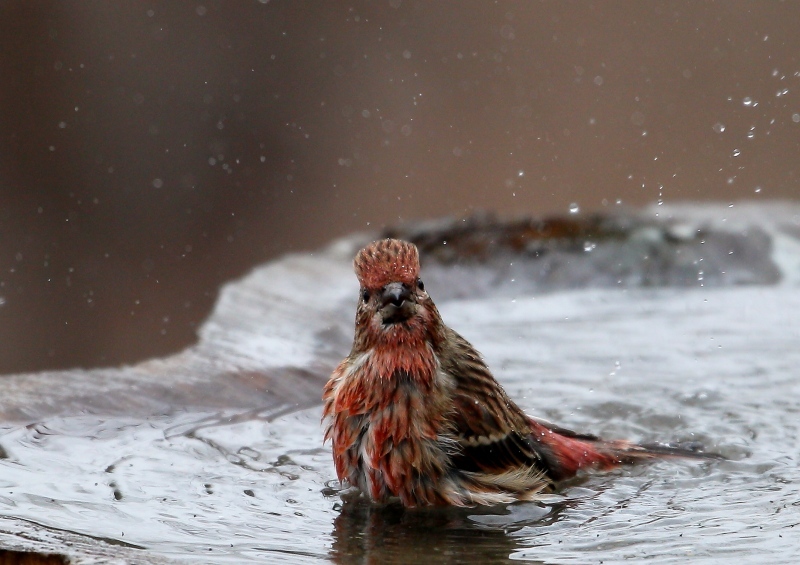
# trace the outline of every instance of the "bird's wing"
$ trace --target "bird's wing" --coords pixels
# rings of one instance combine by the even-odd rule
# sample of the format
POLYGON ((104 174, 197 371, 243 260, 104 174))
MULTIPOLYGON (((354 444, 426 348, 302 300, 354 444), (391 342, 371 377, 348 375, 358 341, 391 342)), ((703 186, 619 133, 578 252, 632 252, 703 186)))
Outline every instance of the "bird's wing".
POLYGON ((453 464, 462 471, 498 474, 520 471, 546 473, 548 469, 539 445, 531 437, 530 420, 508 396, 494 378, 479 354, 466 340, 453 331, 451 339, 446 340, 451 350, 442 355, 442 369, 452 377, 455 383, 453 398, 454 409, 451 415, 452 431, 459 445, 459 450, 453 457, 453 464))
POLYGON ((449 349, 442 357, 442 369, 452 376, 455 384, 453 394, 452 431, 461 449, 453 456, 453 464, 460 470, 482 474, 487 478, 510 475, 520 485, 541 483, 544 478, 550 483, 573 477, 579 470, 591 468, 607 470, 622 464, 628 464, 660 457, 687 457, 709 459, 719 459, 719 454, 703 452, 693 445, 638 445, 622 440, 606 441, 594 435, 579 433, 539 419, 530 418, 511 400, 493 376, 476 350, 458 334, 452 332, 447 341, 449 349))
POLYGON ((452 376, 455 382, 453 397, 454 410, 451 416, 453 431, 461 449, 453 457, 453 462, 460 470, 483 473, 490 475, 523 472, 558 481, 574 476, 579 470, 589 468, 609 469, 623 463, 652 458, 656 452, 624 441, 604 441, 593 435, 577 433, 545 421, 530 418, 511 400, 493 376, 476 350, 454 331, 452 337, 446 341, 452 349, 442 356, 444 370, 452 376))

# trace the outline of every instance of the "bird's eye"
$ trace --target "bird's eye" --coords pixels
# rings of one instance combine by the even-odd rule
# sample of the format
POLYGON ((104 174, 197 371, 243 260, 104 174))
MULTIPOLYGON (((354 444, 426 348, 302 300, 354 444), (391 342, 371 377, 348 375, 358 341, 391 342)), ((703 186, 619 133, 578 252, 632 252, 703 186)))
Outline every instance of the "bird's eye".
POLYGON ((361 296, 364 302, 366 302, 368 301, 370 297, 370 293, 368 290, 364 289, 362 292, 361 296))
POLYGON ((424 284, 422 280, 421 279, 417 279, 417 285, 420 290, 424 291, 424 284))

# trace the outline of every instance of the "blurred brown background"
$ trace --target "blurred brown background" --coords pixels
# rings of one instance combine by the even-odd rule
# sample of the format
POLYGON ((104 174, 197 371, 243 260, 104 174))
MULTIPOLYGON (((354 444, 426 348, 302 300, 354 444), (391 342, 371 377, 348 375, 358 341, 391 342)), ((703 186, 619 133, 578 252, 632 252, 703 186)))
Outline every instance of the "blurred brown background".
POLYGON ((467 214, 479 208, 514 214, 566 213, 573 202, 584 212, 618 205, 694 199, 797 198, 800 128, 800 2, 508 2, 383 0, 370 2, 237 1, 133 2, 18 0, 0 5, 0 372, 128 363, 185 347, 212 306, 220 284, 281 253, 314 248, 339 235, 415 218, 467 214))

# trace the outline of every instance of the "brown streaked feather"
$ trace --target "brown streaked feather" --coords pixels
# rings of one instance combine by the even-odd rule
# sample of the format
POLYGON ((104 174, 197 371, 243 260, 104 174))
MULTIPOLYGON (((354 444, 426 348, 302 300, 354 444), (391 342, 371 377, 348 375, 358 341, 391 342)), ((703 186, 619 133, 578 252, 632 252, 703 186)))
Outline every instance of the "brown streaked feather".
POLYGON ((479 354, 463 337, 448 329, 448 337, 445 341, 453 350, 441 353, 441 358, 452 360, 452 363, 443 363, 442 369, 453 375, 456 385, 453 400, 454 410, 450 415, 460 450, 453 457, 453 463, 456 468, 470 473, 517 477, 516 485, 521 487, 522 477, 530 477, 532 486, 538 483, 548 470, 535 442, 531 441, 529 419, 497 383, 479 354))

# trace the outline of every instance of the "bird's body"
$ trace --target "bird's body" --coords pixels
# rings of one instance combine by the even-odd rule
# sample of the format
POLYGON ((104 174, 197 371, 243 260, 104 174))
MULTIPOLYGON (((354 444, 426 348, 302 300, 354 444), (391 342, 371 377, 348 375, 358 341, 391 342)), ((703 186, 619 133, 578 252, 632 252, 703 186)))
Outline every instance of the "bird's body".
POLYGON ((404 506, 449 505, 466 506, 534 499, 557 481, 571 477, 583 469, 609 469, 623 463, 679 452, 667 447, 646 448, 623 441, 606 442, 592 436, 577 434, 528 417, 505 393, 473 346, 445 324, 419 278, 419 262, 416 247, 406 242, 388 239, 376 242, 361 250, 355 260, 355 270, 361 284, 361 297, 356 316, 356 330, 352 351, 334 371, 323 392, 326 439, 331 439, 337 476, 380 503, 397 497, 404 506))

